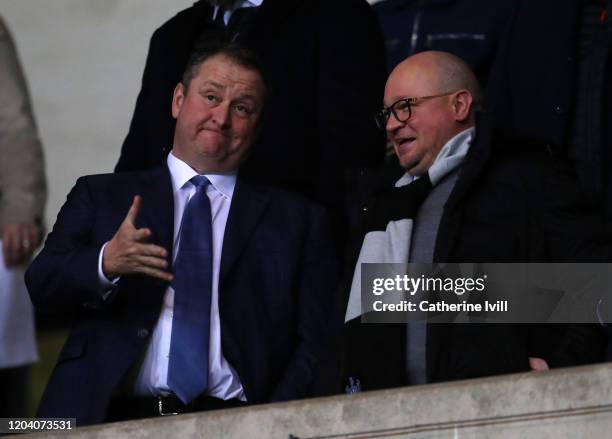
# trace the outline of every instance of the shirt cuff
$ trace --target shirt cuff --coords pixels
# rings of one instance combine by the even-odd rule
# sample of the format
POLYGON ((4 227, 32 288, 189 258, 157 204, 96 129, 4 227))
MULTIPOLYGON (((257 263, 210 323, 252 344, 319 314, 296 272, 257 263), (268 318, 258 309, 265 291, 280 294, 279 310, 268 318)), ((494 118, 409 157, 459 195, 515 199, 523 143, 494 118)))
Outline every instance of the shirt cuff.
POLYGON ((98 273, 99 285, 101 286, 103 293, 103 299, 106 299, 111 292, 116 287, 120 277, 118 276, 110 280, 104 275, 102 267, 103 257, 104 251, 109 242, 106 242, 102 247, 99 254, 98 263, 98 273))

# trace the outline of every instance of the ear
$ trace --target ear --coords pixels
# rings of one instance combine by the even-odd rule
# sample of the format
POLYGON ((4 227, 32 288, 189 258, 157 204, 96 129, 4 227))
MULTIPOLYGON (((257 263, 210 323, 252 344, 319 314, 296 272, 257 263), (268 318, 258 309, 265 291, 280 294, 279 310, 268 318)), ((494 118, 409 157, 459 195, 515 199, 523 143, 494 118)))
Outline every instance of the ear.
POLYGON ((174 90, 172 102, 172 114, 173 118, 177 118, 185 98, 185 89, 182 83, 178 83, 174 90))
POLYGON ((471 93, 468 90, 462 89, 457 91, 452 98, 452 103, 451 103, 455 118, 456 122, 464 122, 470 117, 473 100, 471 93))

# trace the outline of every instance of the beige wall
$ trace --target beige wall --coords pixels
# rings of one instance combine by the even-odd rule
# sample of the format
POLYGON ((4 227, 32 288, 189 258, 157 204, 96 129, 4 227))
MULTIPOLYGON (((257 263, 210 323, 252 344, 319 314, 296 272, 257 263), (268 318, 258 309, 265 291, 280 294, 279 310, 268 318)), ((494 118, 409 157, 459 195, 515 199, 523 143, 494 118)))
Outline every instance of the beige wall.
POLYGON ((48 227, 53 224, 58 211, 78 176, 91 173, 107 172, 112 170, 118 158, 121 144, 127 132, 139 87, 146 56, 149 39, 154 29, 177 12, 192 4, 192 0, 0 0, 0 12, 13 33, 27 78, 46 158, 50 197, 47 206, 46 215, 48 227))

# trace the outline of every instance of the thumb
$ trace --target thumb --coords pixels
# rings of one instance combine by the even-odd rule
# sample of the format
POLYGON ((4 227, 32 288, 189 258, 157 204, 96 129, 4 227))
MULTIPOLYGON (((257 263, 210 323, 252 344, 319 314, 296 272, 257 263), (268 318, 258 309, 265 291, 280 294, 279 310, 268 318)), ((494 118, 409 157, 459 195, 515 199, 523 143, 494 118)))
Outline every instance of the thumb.
POLYGON ((129 209, 125 219, 124 222, 126 222, 132 225, 133 226, 139 213, 142 202, 142 200, 141 196, 137 195, 135 196, 134 197, 133 202, 129 209))
POLYGON ((543 359, 535 357, 529 357, 529 364, 532 371, 539 371, 537 372, 545 371, 549 370, 549 367, 546 361, 543 359))

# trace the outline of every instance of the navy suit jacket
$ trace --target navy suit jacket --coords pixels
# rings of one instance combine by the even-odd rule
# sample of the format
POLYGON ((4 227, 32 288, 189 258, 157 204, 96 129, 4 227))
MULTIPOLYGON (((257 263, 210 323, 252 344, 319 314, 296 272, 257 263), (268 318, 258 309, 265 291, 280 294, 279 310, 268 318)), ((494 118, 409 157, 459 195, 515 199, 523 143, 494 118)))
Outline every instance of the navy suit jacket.
MULTIPOLYGON (((172 251, 173 225, 173 199, 169 172, 165 166, 151 171, 81 177, 71 192, 42 251, 27 271, 26 281, 33 303, 40 308, 76 309, 78 318, 62 351, 39 408, 39 416, 76 417, 79 425, 104 421, 109 400, 120 388, 128 372, 137 366, 158 319, 167 283, 152 278, 136 275, 122 277, 116 290, 106 301, 101 300, 97 271, 98 257, 102 244, 111 239, 123 220, 135 195, 140 194, 144 200, 135 226, 151 228, 154 242, 172 251)), ((260 403, 312 396, 319 359, 331 340, 333 293, 336 279, 334 256, 328 222, 322 210, 310 203, 280 190, 247 184, 238 178, 225 231, 219 285, 219 304, 223 354, 238 374, 249 402, 260 403)))

